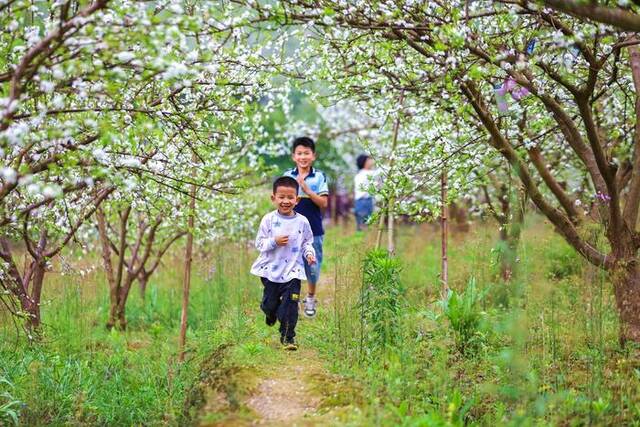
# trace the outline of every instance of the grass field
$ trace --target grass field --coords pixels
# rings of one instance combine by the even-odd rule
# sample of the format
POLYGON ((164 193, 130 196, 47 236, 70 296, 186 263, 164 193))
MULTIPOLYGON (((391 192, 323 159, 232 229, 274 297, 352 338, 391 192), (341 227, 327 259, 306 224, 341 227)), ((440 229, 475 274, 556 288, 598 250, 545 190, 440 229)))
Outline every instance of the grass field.
POLYGON ((0 423, 11 423, 13 413, 22 425, 129 425, 248 424, 258 416, 246 402, 258 392, 260 379, 288 363, 315 372, 309 379, 317 404, 304 420, 307 424, 384 425, 637 425, 640 418, 640 366, 617 343, 617 320, 610 285, 599 271, 587 265, 539 218, 531 217, 522 238, 517 278, 508 286, 498 281, 495 251, 497 233, 491 225, 476 224, 469 233, 453 233, 450 245, 450 281, 460 305, 444 307, 439 301, 439 236, 437 226, 402 226, 398 240, 397 276, 384 287, 367 291, 363 286, 363 263, 374 236, 354 234, 349 228, 330 228, 326 237, 320 312, 315 321, 301 320, 298 333, 301 351, 290 360, 278 349, 276 333, 264 326, 259 310, 260 285, 247 271, 256 254, 251 247, 228 243, 197 251, 191 299, 187 362, 177 362, 177 340, 180 314, 182 266, 179 247, 151 280, 144 301, 134 290, 127 309, 129 328, 126 333, 105 330, 108 303, 107 283, 91 257, 80 260, 68 253, 66 268, 60 261, 46 279, 43 312, 45 335, 42 343, 31 345, 16 339, 13 324, 4 318, 0 330, 0 423), (374 295, 363 303, 363 291, 374 295))

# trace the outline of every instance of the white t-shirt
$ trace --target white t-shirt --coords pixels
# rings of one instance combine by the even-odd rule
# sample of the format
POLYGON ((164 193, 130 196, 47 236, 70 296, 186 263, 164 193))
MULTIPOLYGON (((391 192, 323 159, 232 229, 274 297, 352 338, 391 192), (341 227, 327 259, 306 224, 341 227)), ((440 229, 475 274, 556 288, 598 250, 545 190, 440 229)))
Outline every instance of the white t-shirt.
POLYGON ((307 280, 302 257, 311 254, 315 256, 315 251, 313 247, 313 234, 307 218, 298 213, 291 216, 283 216, 276 210, 265 215, 262 219, 256 239, 255 246, 261 253, 252 266, 251 273, 257 276, 265 278, 273 282, 284 283, 294 279, 307 280), (285 235, 289 236, 288 244, 284 246, 276 246, 275 236, 285 235))
POLYGON ((374 169, 361 169, 355 176, 354 181, 355 193, 354 197, 356 200, 362 198, 369 197, 373 197, 367 190, 370 186, 372 184, 376 183, 378 175, 378 171, 374 169))

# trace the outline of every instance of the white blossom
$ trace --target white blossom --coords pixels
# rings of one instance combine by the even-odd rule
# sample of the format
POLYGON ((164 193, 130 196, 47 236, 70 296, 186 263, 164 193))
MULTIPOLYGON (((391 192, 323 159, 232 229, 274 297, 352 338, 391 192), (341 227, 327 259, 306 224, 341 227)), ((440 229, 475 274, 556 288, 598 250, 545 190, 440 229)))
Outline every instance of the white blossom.
POLYGON ((10 167, 3 167, 0 171, 0 176, 5 183, 11 184, 15 184, 17 180, 17 171, 10 167))

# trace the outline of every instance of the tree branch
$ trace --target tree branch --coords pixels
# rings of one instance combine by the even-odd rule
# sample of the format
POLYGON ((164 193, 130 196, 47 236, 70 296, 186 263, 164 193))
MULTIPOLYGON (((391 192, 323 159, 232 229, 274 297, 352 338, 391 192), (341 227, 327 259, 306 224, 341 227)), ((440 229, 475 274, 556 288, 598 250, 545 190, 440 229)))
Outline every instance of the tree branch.
POLYGON ((545 5, 559 11, 572 15, 576 17, 610 25, 622 30, 636 32, 640 32, 640 15, 623 9, 601 6, 594 2, 590 2, 570 0, 544 0, 545 5))

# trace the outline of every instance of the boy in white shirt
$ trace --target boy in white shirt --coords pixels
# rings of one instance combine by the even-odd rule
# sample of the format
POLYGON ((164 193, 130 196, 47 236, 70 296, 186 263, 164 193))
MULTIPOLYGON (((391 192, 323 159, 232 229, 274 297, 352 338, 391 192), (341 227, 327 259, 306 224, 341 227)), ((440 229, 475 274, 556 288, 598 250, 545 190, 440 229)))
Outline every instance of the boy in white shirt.
POLYGON ((266 323, 270 326, 275 325, 276 319, 280 321, 281 342, 286 350, 296 350, 295 329, 298 318, 298 306, 301 284, 301 280, 307 280, 303 258, 312 266, 316 261, 315 251, 313 247, 313 234, 308 220, 302 215, 295 212, 294 208, 298 202, 298 182, 290 177, 283 176, 274 181, 271 199, 277 209, 265 215, 261 222, 255 244, 261 254, 252 266, 251 273, 260 277, 264 287, 261 308, 266 316, 266 323))

